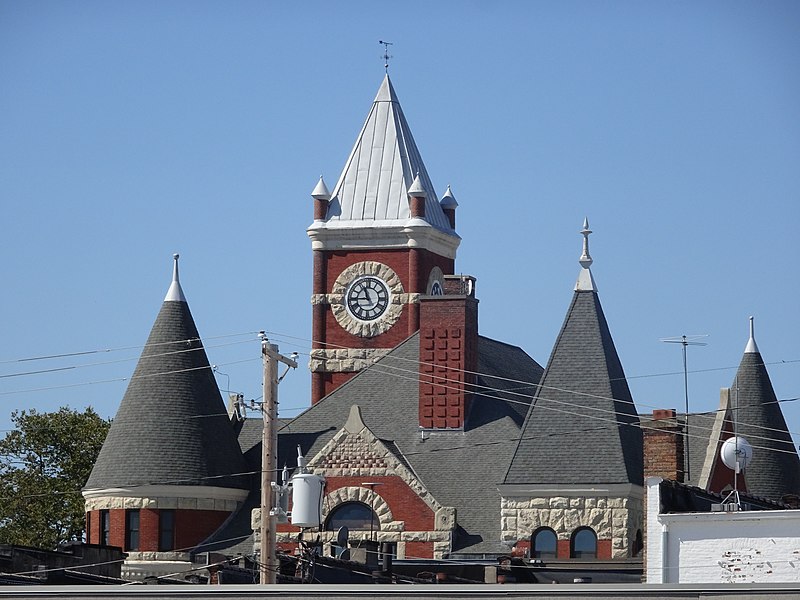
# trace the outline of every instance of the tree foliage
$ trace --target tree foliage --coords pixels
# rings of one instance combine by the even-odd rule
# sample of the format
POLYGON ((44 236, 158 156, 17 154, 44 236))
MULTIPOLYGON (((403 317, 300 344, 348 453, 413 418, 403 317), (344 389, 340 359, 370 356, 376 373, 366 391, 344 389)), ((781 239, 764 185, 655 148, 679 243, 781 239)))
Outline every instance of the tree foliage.
POLYGON ((110 427, 110 421, 104 420, 91 407, 82 412, 63 407, 56 412, 40 413, 34 409, 27 411, 14 411, 12 418, 16 428, 0 440, 0 543, 15 544, 54 550, 60 543, 82 539, 85 524, 84 501, 80 491, 86 482, 110 427))

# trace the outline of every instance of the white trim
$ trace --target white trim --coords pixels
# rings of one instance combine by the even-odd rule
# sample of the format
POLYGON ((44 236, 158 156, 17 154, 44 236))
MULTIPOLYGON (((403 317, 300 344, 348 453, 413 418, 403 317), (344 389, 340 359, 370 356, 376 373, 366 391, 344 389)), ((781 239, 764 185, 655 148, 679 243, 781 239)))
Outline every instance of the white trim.
POLYGON ((644 495, 644 487, 633 484, 616 484, 588 486, 541 484, 501 484, 497 488, 502 497, 510 498, 523 496, 548 497, 626 497, 642 499, 644 495))
POLYGON ((454 232, 446 233, 418 219, 413 220, 404 219, 391 221, 385 226, 364 225, 365 221, 315 221, 306 231, 312 243, 312 250, 354 250, 404 248, 414 247, 423 248, 447 258, 455 259, 457 249, 462 239, 454 232))
POLYGON ((95 489, 85 489, 81 491, 86 500, 101 497, 150 498, 154 497, 167 498, 226 500, 241 502, 245 500, 250 491, 230 488, 202 486, 156 485, 144 485, 127 487, 95 489))

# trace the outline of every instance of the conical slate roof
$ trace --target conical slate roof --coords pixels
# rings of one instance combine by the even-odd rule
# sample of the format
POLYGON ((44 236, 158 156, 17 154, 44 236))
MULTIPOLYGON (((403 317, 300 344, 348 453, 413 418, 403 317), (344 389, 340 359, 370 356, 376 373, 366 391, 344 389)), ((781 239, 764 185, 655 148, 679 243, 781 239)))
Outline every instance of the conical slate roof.
POLYGON ((247 478, 238 474, 246 472, 244 459, 211 370, 207 357, 177 276, 177 254, 173 280, 103 446, 87 483, 85 489, 99 489, 145 485, 162 485, 166 484, 249 489, 247 478))
POLYGON ((752 461, 744 472, 748 494, 776 500, 787 494, 800 495, 800 459, 794 446, 763 360, 753 337, 751 329, 751 336, 730 390, 731 410, 738 414, 737 425, 738 435, 743 436, 754 448, 752 461))
MULTIPOLYGON (((573 485, 602 484, 643 484, 643 443, 637 415, 621 363, 609 330, 589 268, 588 240, 581 258, 582 269, 573 298, 533 403, 527 415, 516 451, 505 478, 505 484, 550 484, 573 485)), ((582 233, 588 237, 588 222, 582 233)))
POLYGON ((370 111, 337 183, 332 192, 324 227, 394 227, 405 224, 410 218, 408 191, 417 175, 426 194, 426 209, 425 222, 443 232, 455 235, 441 207, 388 75, 386 74, 370 111))

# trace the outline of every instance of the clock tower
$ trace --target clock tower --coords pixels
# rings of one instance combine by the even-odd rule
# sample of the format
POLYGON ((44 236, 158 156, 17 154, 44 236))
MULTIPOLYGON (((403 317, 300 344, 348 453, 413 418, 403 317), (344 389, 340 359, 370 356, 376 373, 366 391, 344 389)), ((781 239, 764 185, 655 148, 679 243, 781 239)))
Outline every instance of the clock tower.
POLYGON ((439 201, 415 143, 390 80, 386 74, 360 133, 334 189, 330 192, 321 177, 312 194, 314 201, 314 221, 307 231, 312 243, 313 259, 313 346, 310 364, 312 375, 312 403, 315 403, 419 329, 420 296, 443 294, 445 276, 454 274, 455 258, 460 239, 455 230, 455 199, 449 189, 439 201))

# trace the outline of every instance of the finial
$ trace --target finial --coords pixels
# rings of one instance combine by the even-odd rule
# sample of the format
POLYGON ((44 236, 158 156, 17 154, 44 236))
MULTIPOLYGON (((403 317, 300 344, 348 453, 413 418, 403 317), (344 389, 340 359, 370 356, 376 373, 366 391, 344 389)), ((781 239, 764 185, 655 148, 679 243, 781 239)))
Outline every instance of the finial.
POLYGON ((179 254, 177 253, 173 254, 174 261, 173 270, 173 278, 164 301, 170 301, 187 302, 179 282, 179 273, 178 266, 179 254))
POLYGON ((589 246, 588 237, 592 232, 589 228, 588 218, 584 218, 583 228, 580 232, 584 237, 582 254, 579 261, 582 268, 575 286, 575 291, 596 291, 597 289, 591 271, 589 267, 592 265, 593 261, 589 253, 589 246))
POLYGON ((457 208, 458 204, 452 192, 450 184, 448 184, 447 188, 443 196, 440 201, 440 205, 444 208, 457 208))
POLYGON ((759 353, 759 350, 755 341, 754 336, 754 317, 750 315, 749 320, 749 339, 745 349, 745 353, 759 353))
POLYGON ((419 171, 417 171, 415 178, 413 181, 411 186, 408 191, 408 197, 415 197, 426 198, 427 194, 424 188, 421 183, 419 171))
POLYGON ((383 58, 385 63, 384 65, 386 73, 388 74, 389 60, 393 57, 388 54, 389 46, 394 44, 391 42, 384 41, 379 39, 379 44, 384 45, 384 54, 380 57, 383 58))
POLYGON ((582 254, 579 261, 582 267, 588 269, 591 265, 594 262, 589 253, 589 235, 593 232, 589 229, 588 218, 584 218, 583 228, 580 232, 584 237, 582 254))
POLYGON ((323 200, 327 201, 330 200, 331 195, 323 179, 323 175, 320 175, 319 180, 316 185, 311 194, 312 198, 316 200, 323 200))

